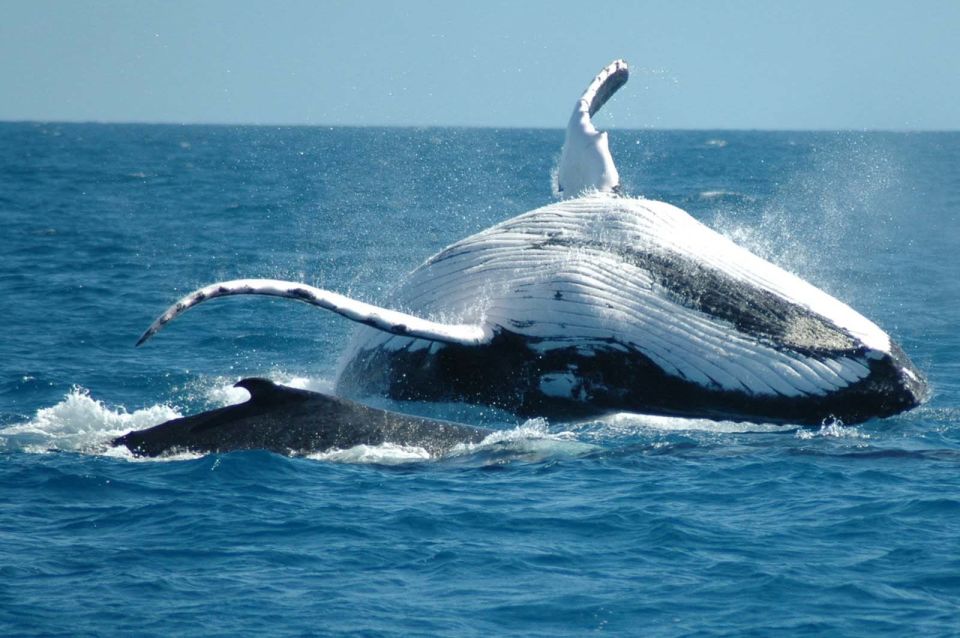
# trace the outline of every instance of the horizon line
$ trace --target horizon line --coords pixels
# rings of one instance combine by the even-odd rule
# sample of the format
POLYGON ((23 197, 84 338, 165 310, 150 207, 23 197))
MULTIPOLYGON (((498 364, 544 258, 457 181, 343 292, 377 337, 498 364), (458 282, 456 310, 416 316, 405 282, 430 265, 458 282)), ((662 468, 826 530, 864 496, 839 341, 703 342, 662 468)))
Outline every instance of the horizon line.
MULTIPOLYGON (((167 121, 71 119, 0 119, 0 125, 19 124, 46 125, 148 126, 188 127, 192 126, 270 128, 381 129, 412 129, 515 130, 564 131, 565 127, 505 125, 441 124, 341 124, 286 123, 230 122, 194 121, 189 122, 167 121)), ((960 129, 918 128, 775 128, 758 127, 754 128, 694 127, 659 127, 655 126, 629 127, 608 126, 601 129, 605 131, 720 132, 817 133, 959 133, 960 129)))

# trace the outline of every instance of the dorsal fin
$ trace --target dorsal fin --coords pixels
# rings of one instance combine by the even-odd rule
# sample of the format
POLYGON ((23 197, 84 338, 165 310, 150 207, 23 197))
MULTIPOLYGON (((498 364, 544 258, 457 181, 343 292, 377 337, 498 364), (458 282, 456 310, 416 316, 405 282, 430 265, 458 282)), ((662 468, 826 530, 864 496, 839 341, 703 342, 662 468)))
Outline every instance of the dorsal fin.
POLYGON ((572 197, 591 189, 603 192, 616 192, 619 187, 619 175, 609 149, 606 133, 598 132, 590 119, 629 78, 628 66, 624 60, 616 60, 604 68, 594 79, 577 102, 568 124, 558 172, 557 191, 564 197, 572 197))
POLYGON ((244 378, 233 385, 237 387, 247 390, 251 396, 250 401, 265 399, 274 396, 280 391, 280 387, 268 379, 262 378, 244 378))

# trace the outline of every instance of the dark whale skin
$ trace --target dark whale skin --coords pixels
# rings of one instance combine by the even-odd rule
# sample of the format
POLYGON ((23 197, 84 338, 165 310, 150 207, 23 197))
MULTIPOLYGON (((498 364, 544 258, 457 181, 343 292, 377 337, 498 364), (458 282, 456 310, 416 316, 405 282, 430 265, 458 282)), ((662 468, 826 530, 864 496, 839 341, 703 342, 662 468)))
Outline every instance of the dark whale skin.
POLYGON ((479 443, 492 431, 458 423, 412 416, 369 407, 352 401, 316 392, 280 386, 266 379, 249 378, 235 384, 251 393, 251 398, 246 402, 172 420, 144 430, 134 431, 112 440, 114 446, 126 446, 135 456, 152 457, 182 451, 209 453, 259 449, 285 454, 321 452, 333 449, 345 449, 358 445, 379 445, 385 443, 421 447, 433 456, 440 455, 460 443, 479 443))

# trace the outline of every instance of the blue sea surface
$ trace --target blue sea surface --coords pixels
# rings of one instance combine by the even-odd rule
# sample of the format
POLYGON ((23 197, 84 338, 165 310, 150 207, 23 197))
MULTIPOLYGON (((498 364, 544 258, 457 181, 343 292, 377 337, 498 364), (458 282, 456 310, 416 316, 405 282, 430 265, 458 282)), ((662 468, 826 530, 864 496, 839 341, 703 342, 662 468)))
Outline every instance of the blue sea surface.
POLYGON ((338 635, 375 636, 579 636, 591 633, 655 636, 882 635, 960 635, 960 162, 960 133, 611 131, 611 145, 627 192, 674 203, 710 226, 849 303, 893 335, 931 382, 932 396, 922 407, 890 419, 804 428, 622 414, 588 422, 525 420, 486 408, 370 401, 376 405, 480 424, 501 430, 494 440, 439 458, 402 446, 358 448, 303 458, 252 451, 140 461, 108 444, 118 434, 246 398, 232 383, 244 376, 264 376, 295 386, 329 391, 353 326, 342 318, 299 303, 241 297, 203 304, 140 349, 132 346, 145 327, 175 299, 201 285, 241 277, 291 278, 377 303, 411 270, 444 245, 553 200, 551 181, 564 135, 558 130, 317 128, 0 123, 0 627, 1 636, 338 635))

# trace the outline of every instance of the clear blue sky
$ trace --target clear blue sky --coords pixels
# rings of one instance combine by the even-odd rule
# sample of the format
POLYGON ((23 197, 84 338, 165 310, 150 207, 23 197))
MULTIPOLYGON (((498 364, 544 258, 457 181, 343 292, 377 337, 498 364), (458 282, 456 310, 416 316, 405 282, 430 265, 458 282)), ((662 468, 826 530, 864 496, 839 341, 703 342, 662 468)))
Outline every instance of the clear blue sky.
POLYGON ((602 125, 628 128, 847 129, 960 129, 960 1, 835 1, 623 2, 557 0, 546 2, 206 1, 0 0, 0 120, 28 120, 363 125, 437 125, 562 127, 580 91, 603 65, 620 56, 631 64, 631 81, 607 107, 602 125))

